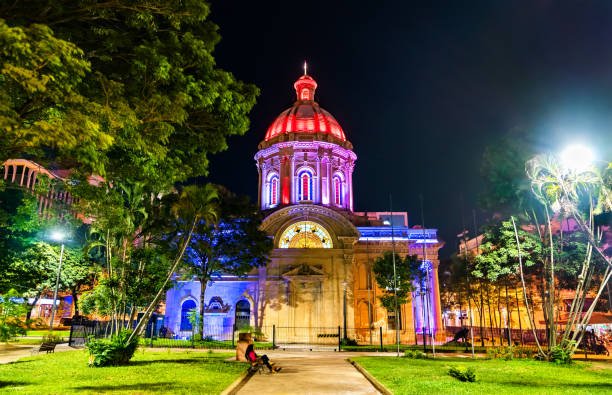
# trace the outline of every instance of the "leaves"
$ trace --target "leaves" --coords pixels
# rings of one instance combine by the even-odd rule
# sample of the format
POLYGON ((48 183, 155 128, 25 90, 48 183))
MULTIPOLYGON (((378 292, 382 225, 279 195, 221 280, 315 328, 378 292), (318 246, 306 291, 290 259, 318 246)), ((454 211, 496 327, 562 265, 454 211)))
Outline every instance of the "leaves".
POLYGON ((413 282, 422 278, 426 274, 420 268, 420 262, 416 255, 403 257, 396 253, 394 258, 394 253, 390 251, 385 251, 383 255, 375 260, 372 268, 378 285, 384 294, 380 298, 382 305, 389 311, 395 311, 395 298, 397 295, 397 304, 400 305, 407 303, 411 292, 414 288, 413 282), (395 277, 394 274, 394 265, 395 267, 395 277))

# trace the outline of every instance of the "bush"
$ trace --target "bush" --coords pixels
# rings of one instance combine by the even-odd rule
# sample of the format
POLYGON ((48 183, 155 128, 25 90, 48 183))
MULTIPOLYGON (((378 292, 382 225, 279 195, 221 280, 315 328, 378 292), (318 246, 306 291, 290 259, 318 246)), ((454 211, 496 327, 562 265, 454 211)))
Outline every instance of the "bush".
POLYGON ((572 358, 573 352, 572 354, 573 346, 574 342, 569 341, 565 341, 560 344, 551 348, 549 355, 548 360, 556 364, 572 364, 572 358))
POLYGON ((357 346, 358 344, 356 340, 354 339, 347 338, 343 338, 341 342, 342 346, 357 346))
POLYGON ((463 382, 474 382, 476 381, 476 377, 475 372, 473 368, 469 367, 464 371, 456 367, 451 367, 449 371, 449 375, 463 382))
POLYGON ((514 347, 510 346, 501 346, 499 347, 492 347, 487 349, 487 356, 491 359, 495 359, 512 360, 515 356, 515 351, 514 347))
POLYGON ((90 354, 89 365, 97 367, 125 365, 129 363, 135 352, 138 346, 139 337, 135 336, 129 344, 128 342, 131 332, 130 330, 123 330, 118 335, 114 336, 110 339, 91 339, 86 345, 90 354))
POLYGON ((427 358, 427 354, 419 350, 406 350, 404 354, 404 357, 412 359, 425 359, 427 358))
POLYGON ((11 289, 7 294, 0 296, 0 341, 5 342, 19 335, 25 335, 25 323, 21 320, 21 316, 25 314, 26 310, 23 300, 15 290, 11 289))
POLYGON ((55 344, 61 343, 63 342, 63 338, 51 332, 49 332, 49 333, 42 337, 42 342, 45 343, 57 343, 55 344))

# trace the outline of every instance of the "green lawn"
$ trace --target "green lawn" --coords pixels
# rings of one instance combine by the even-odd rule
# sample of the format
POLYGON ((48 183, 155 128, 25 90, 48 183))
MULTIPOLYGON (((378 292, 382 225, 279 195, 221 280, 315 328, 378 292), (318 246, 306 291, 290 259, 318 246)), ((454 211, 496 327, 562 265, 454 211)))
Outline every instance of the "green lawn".
POLYGON ((612 366, 604 362, 594 363, 577 362, 570 366, 558 366, 548 363, 531 360, 514 360, 510 361, 477 359, 445 358, 424 360, 404 358, 382 357, 357 357, 352 359, 363 367, 379 381, 395 394, 531 394, 612 394, 612 366), (447 374, 451 365, 464 369, 472 366, 476 373, 476 383, 463 383, 447 374))
POLYGON ((210 353, 185 350, 180 352, 168 351, 146 351, 138 350, 129 366, 102 368, 89 368, 87 364, 88 356, 86 352, 81 350, 24 358, 15 363, 0 366, 0 394, 69 394, 73 393, 86 394, 102 393, 123 394, 150 394, 154 393, 175 394, 219 394, 242 374, 246 369, 246 364, 226 361, 234 353, 210 353))
MULTIPOLYGON (((45 336, 49 334, 49 330, 27 330, 27 335, 25 336, 41 336, 39 337, 45 336)), ((57 336, 62 337, 68 338, 70 335, 70 330, 55 330, 54 329, 53 334, 57 336)))

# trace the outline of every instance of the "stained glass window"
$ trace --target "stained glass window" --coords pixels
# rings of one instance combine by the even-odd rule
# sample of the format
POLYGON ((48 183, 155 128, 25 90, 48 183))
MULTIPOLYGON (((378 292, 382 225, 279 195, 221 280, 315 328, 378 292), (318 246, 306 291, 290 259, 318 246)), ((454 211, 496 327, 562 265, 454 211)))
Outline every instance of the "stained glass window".
POLYGON ((276 206, 278 203, 278 184, 279 180, 277 176, 273 176, 270 180, 269 193, 269 205, 272 206, 276 206))
POLYGON ((299 182, 299 193, 298 200, 313 200, 312 181, 312 176, 311 171, 305 170, 300 172, 298 176, 299 182))
POLYGON ((340 178, 341 177, 335 176, 333 180, 334 200, 334 204, 338 205, 338 206, 342 205, 342 184, 340 178))
POLYGON ((279 243, 279 248, 332 248, 333 246, 329 232, 323 226, 311 221, 300 221, 289 226, 281 235, 279 243))

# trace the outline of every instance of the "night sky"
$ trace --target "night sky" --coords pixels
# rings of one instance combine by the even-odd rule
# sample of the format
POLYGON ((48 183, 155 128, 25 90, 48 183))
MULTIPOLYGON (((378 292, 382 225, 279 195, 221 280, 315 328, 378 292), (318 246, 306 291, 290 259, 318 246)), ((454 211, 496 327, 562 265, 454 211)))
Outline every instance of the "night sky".
POLYGON ((229 151, 212 157, 211 180, 225 185, 235 192, 257 198, 257 173, 253 157, 270 123, 296 100, 292 84, 301 74, 304 60, 308 61, 310 74, 319 84, 315 99, 340 122, 358 157, 353 179, 356 211, 388 211, 391 193, 394 211, 408 211, 410 226, 421 223, 419 195, 423 196, 426 227, 439 229, 439 235, 447 244, 441 256, 449 256, 456 247, 456 234, 462 230, 462 216, 473 229, 472 214, 475 210, 478 226, 489 216, 478 209, 478 195, 482 190, 480 166, 483 149, 513 128, 526 129, 537 151, 556 151, 569 142, 585 142, 593 146, 599 159, 612 159, 612 1, 405 1, 259 1, 213 0, 212 20, 219 24, 222 37, 215 54, 219 66, 234 73, 240 80, 255 83, 262 91, 251 117, 251 129, 246 136, 231 138, 229 151))

